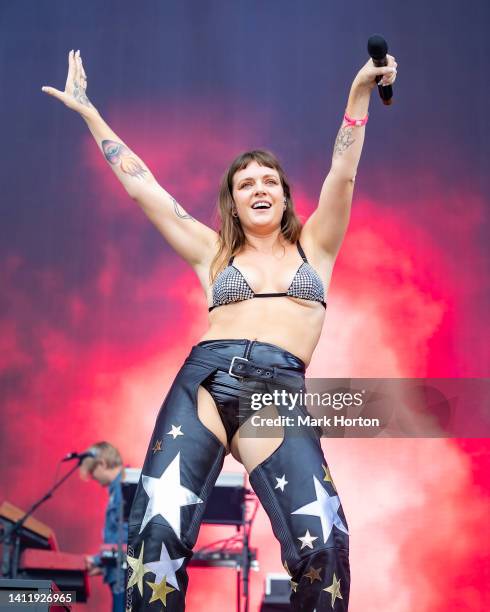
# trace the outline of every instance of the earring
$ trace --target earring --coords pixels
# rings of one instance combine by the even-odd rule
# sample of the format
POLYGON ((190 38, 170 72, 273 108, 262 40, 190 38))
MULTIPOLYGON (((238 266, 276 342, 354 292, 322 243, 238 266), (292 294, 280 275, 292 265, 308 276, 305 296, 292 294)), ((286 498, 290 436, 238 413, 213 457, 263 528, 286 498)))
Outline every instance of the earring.
POLYGON ((237 216, 238 218, 238 214, 236 209, 232 209, 232 216, 236 218, 237 216))

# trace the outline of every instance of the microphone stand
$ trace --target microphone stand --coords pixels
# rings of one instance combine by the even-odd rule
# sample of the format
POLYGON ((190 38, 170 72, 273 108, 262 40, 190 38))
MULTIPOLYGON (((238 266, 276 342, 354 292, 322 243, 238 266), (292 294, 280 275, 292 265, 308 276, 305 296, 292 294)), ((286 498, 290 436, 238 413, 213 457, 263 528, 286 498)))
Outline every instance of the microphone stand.
POLYGON ((50 488, 39 500, 35 502, 23 516, 5 530, 0 539, 0 544, 3 544, 4 549, 1 575, 10 578, 16 578, 17 576, 20 551, 20 530, 24 523, 34 512, 39 507, 45 502, 52 497, 53 493, 79 468, 81 461, 79 460, 78 464, 71 469, 50 488))

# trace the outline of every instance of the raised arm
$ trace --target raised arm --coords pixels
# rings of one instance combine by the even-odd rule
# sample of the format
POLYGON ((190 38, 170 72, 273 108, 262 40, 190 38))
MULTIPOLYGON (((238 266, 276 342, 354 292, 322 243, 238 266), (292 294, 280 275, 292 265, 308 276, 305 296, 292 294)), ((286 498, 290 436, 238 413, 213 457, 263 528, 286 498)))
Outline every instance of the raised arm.
POLYGON ((87 79, 79 52, 70 51, 68 58, 68 73, 65 90, 61 91, 45 86, 42 91, 60 100, 69 108, 77 112, 82 116, 106 160, 131 198, 133 198, 175 251, 194 267, 208 264, 214 256, 217 242, 217 233, 210 228, 196 220, 185 211, 170 194, 159 185, 146 165, 110 128, 86 95, 87 79))
MULTIPOLYGON (((334 147, 331 168, 323 184, 318 205, 303 227, 302 236, 319 250, 335 258, 339 250, 348 225, 356 173, 362 150, 366 126, 351 126, 344 120, 338 132, 334 147)), ((383 76, 382 84, 392 84, 396 77, 396 62, 393 56, 388 55, 388 67, 376 68, 370 58, 357 74, 351 86, 345 114, 352 119, 363 119, 367 115, 371 93, 376 85, 376 76, 383 76)))

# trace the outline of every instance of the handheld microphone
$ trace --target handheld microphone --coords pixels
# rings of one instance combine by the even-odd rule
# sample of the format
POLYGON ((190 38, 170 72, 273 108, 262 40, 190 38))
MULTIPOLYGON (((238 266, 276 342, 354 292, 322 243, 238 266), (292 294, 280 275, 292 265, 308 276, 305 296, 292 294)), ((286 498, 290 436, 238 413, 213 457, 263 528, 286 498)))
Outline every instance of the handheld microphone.
POLYGON ((86 458, 96 458, 97 456, 96 452, 92 450, 88 450, 81 453, 73 452, 72 453, 68 453, 62 460, 62 462, 71 461, 69 460, 77 459, 81 462, 86 458))
MULTIPOLYGON (((373 35, 368 40, 367 47, 368 53, 372 59, 375 66, 380 67, 386 66, 389 64, 386 56, 388 51, 388 46, 386 41, 381 35, 373 35)), ((381 99, 384 105, 392 105, 393 90, 391 85, 382 86, 378 83, 383 77, 379 76, 375 78, 378 85, 378 91, 381 99)))

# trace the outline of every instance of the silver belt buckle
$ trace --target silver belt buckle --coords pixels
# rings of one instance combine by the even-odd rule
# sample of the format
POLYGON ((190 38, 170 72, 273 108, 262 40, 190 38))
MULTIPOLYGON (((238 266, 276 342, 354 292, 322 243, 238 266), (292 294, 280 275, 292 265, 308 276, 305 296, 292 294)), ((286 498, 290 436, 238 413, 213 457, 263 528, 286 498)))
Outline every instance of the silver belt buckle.
POLYGON ((228 372, 229 375, 238 379, 243 378, 243 376, 237 375, 232 372, 232 370, 236 360, 239 360, 247 362, 250 361, 246 358, 245 358, 238 356, 234 356, 232 359, 228 372))

